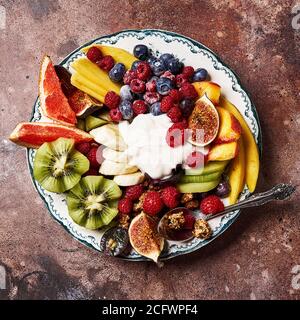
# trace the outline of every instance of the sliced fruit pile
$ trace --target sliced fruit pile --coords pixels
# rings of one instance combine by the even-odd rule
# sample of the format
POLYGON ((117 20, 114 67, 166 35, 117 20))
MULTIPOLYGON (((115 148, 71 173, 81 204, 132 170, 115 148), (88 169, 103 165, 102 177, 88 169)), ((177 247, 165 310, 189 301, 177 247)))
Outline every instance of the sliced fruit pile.
POLYGON ((95 230, 110 225, 101 240, 100 247, 110 255, 126 254, 130 244, 140 254, 157 261, 164 245, 164 238, 157 231, 158 219, 171 210, 175 210, 168 218, 168 225, 182 235, 186 232, 204 240, 213 234, 208 224, 198 220, 192 215, 176 210, 184 207, 191 210, 200 209, 203 214, 213 214, 224 210, 223 198, 228 197, 230 205, 236 202, 246 183, 251 193, 255 189, 259 168, 259 157, 256 143, 248 126, 238 109, 222 96, 220 86, 207 80, 208 74, 206 69, 186 66, 172 54, 165 53, 156 58, 147 46, 139 44, 134 47, 133 54, 119 48, 96 44, 82 49, 85 56, 77 59, 71 63, 72 74, 62 66, 54 66, 49 57, 45 56, 41 65, 39 85, 40 110, 50 121, 33 123, 24 122, 17 125, 10 137, 11 141, 23 146, 36 149, 33 172, 35 180, 45 189, 51 192, 65 193, 69 214, 72 220, 82 227, 95 230), (132 122, 134 118, 147 113, 156 117, 162 115, 171 123, 166 132, 164 143, 171 150, 188 144, 193 146, 193 151, 172 172, 170 176, 153 179, 137 166, 130 164, 127 153, 128 148, 119 129, 119 122, 124 121, 132 122))

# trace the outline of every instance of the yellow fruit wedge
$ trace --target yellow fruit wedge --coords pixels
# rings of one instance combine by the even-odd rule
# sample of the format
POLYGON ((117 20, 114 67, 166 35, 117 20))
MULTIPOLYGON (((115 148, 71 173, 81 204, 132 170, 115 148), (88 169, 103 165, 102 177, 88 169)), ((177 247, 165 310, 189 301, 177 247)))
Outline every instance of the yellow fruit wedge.
POLYGON ((210 100, 212 101, 214 105, 218 105, 221 91, 221 87, 217 84, 213 82, 207 81, 201 81, 197 82, 194 82, 193 85, 199 96, 200 97, 202 97, 205 93, 209 99, 210 100))
POLYGON ((87 78, 81 74, 77 72, 75 72, 72 76, 75 80, 81 83, 83 83, 89 88, 93 91, 99 94, 104 97, 108 91, 102 87, 98 84, 94 82, 91 81, 87 78))
POLYGON ((71 84, 80 90, 88 94, 92 97, 98 100, 103 103, 104 103, 104 97, 99 94, 100 93, 95 92, 89 88, 88 87, 77 80, 72 76, 71 79, 71 84))
POLYGON ((102 70, 95 64, 85 58, 80 58, 71 63, 71 67, 77 72, 86 78, 90 81, 95 83, 99 85, 104 89, 108 91, 113 91, 118 94, 120 93, 120 85, 115 83, 111 81, 108 75, 108 73, 102 70))
POLYGON ((220 106, 226 109, 230 112, 237 118, 240 123, 242 127, 242 134, 245 152, 245 177, 246 183, 250 191, 250 192, 254 192, 256 186, 259 173, 260 162, 259 161, 259 154, 257 145, 251 131, 243 117, 236 107, 225 98, 221 95, 220 102, 220 106))
POLYGON ((228 172, 229 182, 231 187, 231 191, 229 195, 229 202, 230 204, 234 204, 236 203, 240 193, 241 193, 244 187, 245 173, 245 152, 242 138, 240 138, 238 142, 239 146, 239 152, 238 154, 235 158, 230 165, 229 174, 228 172))
POLYGON ((90 47, 95 46, 99 48, 104 56, 106 55, 110 55, 113 57, 115 61, 119 63, 123 63, 125 65, 126 69, 130 69, 133 62, 137 60, 137 58, 124 49, 108 46, 96 44, 97 45, 93 44, 95 45, 88 46, 82 49, 81 51, 85 53, 87 52, 90 47))

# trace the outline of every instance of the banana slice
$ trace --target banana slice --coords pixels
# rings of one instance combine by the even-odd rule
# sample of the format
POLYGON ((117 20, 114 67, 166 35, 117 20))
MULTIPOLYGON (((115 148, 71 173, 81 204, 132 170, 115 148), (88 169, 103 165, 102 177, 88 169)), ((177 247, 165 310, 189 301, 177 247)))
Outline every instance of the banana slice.
POLYGON ((141 171, 130 174, 120 175, 115 176, 113 180, 115 182, 120 186, 130 186, 138 184, 144 181, 144 175, 141 171))
POLYGON ((138 171, 138 168, 135 166, 131 166, 127 164, 123 163, 119 163, 109 160, 104 160, 101 165, 100 168, 99 172, 104 175, 115 175, 113 176, 120 175, 124 175, 136 172, 138 171))
POLYGON ((126 152, 117 151, 109 148, 105 148, 104 150, 103 148, 103 152, 102 154, 103 158, 109 160, 114 161, 120 163, 128 163, 128 156, 126 152))
POLYGON ((103 126, 102 126, 92 130, 89 133, 93 136, 94 140, 100 144, 101 144, 117 151, 124 151, 127 147, 122 137, 119 132, 118 126, 114 124, 108 124, 103 126))

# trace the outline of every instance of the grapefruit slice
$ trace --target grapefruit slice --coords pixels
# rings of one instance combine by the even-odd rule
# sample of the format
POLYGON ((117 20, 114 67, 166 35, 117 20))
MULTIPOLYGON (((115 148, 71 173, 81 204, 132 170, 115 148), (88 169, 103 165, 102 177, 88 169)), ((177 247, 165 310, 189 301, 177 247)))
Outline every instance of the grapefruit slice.
POLYGON ((51 142, 61 137, 66 138, 70 138, 74 139, 76 143, 85 142, 93 140, 93 137, 89 134, 75 127, 62 125, 63 124, 54 123, 38 122, 34 123, 28 122, 22 122, 24 123, 19 123, 11 134, 9 138, 14 143, 30 148, 37 148, 45 142, 51 142))
POLYGON ((75 125, 77 121, 76 120, 76 115, 70 106, 67 99, 62 90, 61 84, 54 67, 52 62, 49 57, 50 56, 45 56, 42 61, 40 72, 39 87, 39 93, 41 109, 42 113, 47 117, 54 120, 70 125, 75 125))

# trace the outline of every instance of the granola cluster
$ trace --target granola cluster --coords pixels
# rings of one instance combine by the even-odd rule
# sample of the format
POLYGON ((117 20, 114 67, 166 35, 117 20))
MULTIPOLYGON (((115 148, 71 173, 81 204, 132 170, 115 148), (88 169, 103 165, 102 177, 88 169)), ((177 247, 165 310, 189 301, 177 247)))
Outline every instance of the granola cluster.
POLYGON ((177 230, 181 229, 185 222, 184 214, 181 210, 181 212, 177 212, 172 214, 168 216, 168 226, 170 229, 177 230))
POLYGON ((208 221, 202 220, 204 219, 200 219, 195 222, 194 227, 193 233, 194 237, 202 239, 206 239, 210 238, 212 234, 212 230, 207 222, 208 221))

